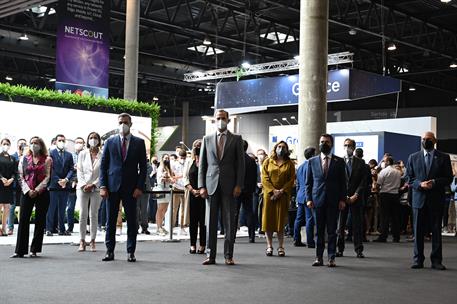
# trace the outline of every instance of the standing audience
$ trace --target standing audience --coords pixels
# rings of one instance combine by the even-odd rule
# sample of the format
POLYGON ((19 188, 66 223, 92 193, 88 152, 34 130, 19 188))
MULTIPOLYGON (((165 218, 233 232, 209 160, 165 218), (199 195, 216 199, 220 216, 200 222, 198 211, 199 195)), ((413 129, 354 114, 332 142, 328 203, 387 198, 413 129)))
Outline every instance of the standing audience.
MULTIPOLYGON (((78 180, 77 174, 74 174, 71 183, 71 189, 69 192, 66 210, 66 214, 68 227, 67 230, 68 234, 73 233, 74 223, 75 219, 74 218, 75 209, 77 197, 76 196, 76 191, 78 180)), ((72 153, 73 160, 74 164, 74 172, 76 172, 77 168, 79 154, 83 151, 85 143, 84 139, 78 136, 74 141, 75 153, 72 153)))
POLYGON ((35 223, 34 234, 30 248, 30 256, 35 257, 42 251, 43 235, 46 222, 46 216, 50 202, 49 193, 47 187, 51 173, 52 160, 48 155, 46 147, 43 140, 38 137, 32 137, 30 141, 30 149, 26 156, 21 159, 18 168, 21 187, 24 196, 22 201, 15 253, 11 258, 21 258, 28 253, 29 241, 30 220, 33 208, 35 207, 35 223))
MULTIPOLYGON (((169 191, 171 186, 173 183, 173 175, 170 166, 170 158, 168 154, 164 154, 158 167, 157 172, 157 183, 154 190, 159 191, 169 191)), ((168 194, 157 194, 157 208, 156 217, 157 233, 160 235, 164 235, 169 232, 163 227, 164 218, 167 211, 171 196, 168 194)))
POLYGON ((0 229, 0 236, 7 236, 7 219, 9 216, 10 205, 13 203, 14 199, 13 184, 16 179, 17 181, 17 162, 8 152, 11 146, 10 139, 5 138, 0 141, 1 148, 0 153, 0 211, 2 215, 1 218, 2 225, 0 229))
POLYGON ((266 256, 273 256, 273 233, 276 232, 278 239, 278 256, 285 257, 284 242, 284 227, 287 222, 288 216, 288 210, 290 202, 292 190, 295 180, 295 167, 293 161, 289 158, 290 154, 287 142, 281 141, 274 146, 269 158, 264 163, 262 167, 263 208, 262 221, 262 230, 265 231, 267 241, 266 256))

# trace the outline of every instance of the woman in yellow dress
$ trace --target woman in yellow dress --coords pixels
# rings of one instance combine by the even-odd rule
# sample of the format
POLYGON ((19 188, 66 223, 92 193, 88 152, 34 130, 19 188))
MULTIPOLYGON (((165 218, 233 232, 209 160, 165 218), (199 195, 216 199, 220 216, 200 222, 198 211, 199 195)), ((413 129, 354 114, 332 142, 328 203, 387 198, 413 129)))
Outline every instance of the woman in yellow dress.
POLYGON ((272 243, 273 233, 277 232, 279 245, 278 250, 278 256, 282 257, 285 256, 284 245, 284 229, 288 216, 288 210, 290 202, 291 194, 295 181, 295 167, 293 162, 289 157, 289 149, 286 142, 280 141, 274 147, 269 158, 264 161, 262 168, 262 181, 264 201, 262 219, 262 230, 266 235, 267 244, 266 255, 273 256, 273 248, 272 243))

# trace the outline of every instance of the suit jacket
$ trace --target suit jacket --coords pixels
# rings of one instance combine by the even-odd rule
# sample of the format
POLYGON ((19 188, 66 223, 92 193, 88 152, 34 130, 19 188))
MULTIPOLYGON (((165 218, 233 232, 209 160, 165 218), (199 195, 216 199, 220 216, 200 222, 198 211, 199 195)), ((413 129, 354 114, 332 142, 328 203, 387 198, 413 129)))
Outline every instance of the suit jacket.
POLYGON ((235 186, 243 187, 245 174, 245 162, 242 137, 227 131, 226 142, 225 140, 224 151, 221 160, 218 159, 217 154, 217 137, 216 132, 203 138, 200 154, 200 160, 198 178, 198 184, 199 188, 207 188, 208 194, 213 195, 220 184, 221 190, 225 193, 232 193, 235 186))
POLYGON ((99 183, 100 171, 100 164, 102 152, 98 153, 97 157, 94 161, 94 163, 92 163, 90 150, 84 150, 79 153, 78 157, 77 172, 77 178, 78 182, 77 185, 77 189, 81 189, 85 186, 89 184, 93 184, 96 186, 95 191, 99 191, 100 181, 99 183))
POLYGON ((125 160, 122 160, 121 147, 121 140, 119 135, 115 135, 107 140, 103 150, 100 166, 100 187, 106 187, 109 192, 113 192, 124 191, 131 194, 136 187, 144 192, 146 173, 146 150, 144 140, 135 136, 131 136, 125 160))
POLYGON ((320 207, 326 204, 329 206, 337 207, 339 201, 345 201, 347 193, 345 170, 345 161, 341 158, 333 155, 332 154, 327 176, 324 175, 320 155, 310 158, 308 163, 306 183, 306 196, 309 201, 313 201, 315 207, 320 207))
POLYGON ((48 188, 52 190, 62 190, 61 186, 58 183, 59 179, 67 179, 68 181, 66 185, 65 189, 71 189, 71 182, 74 174, 75 174, 73 157, 71 153, 64 150, 61 158, 60 154, 58 149, 54 149, 50 151, 50 156, 52 159, 52 164, 50 182, 48 188))
POLYGON ((423 150, 409 155, 407 166, 407 172, 408 182, 412 189, 412 204, 413 208, 422 208, 427 199, 432 203, 431 207, 442 208, 445 197, 445 186, 449 186, 453 177, 451 164, 449 155, 434 149, 434 153, 429 173, 426 173, 425 159, 423 150), (420 183, 427 180, 434 180, 433 186, 431 190, 426 190, 420 187, 420 183))
POLYGON ((359 197, 359 200, 362 199, 365 193, 367 179, 366 181, 366 166, 364 161, 356 157, 352 157, 352 170, 348 180, 347 181, 347 196, 351 196, 357 193, 359 197))
POLYGON ((306 191, 306 181, 308 164, 309 160, 305 160, 299 167, 297 170, 296 179, 296 202, 299 204, 306 204, 307 200, 306 191))
POLYGON ((245 172, 244 185, 241 192, 251 194, 255 192, 257 184, 257 165, 255 161, 248 154, 244 153, 245 167, 245 172))

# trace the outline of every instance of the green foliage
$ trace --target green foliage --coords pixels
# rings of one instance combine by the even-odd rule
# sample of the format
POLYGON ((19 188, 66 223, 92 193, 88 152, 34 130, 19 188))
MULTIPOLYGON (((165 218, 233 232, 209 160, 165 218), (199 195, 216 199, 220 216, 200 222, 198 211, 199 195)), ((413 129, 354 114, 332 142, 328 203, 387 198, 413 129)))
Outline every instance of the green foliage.
POLYGON ((0 95, 6 95, 13 103, 15 97, 25 97, 31 99, 32 102, 40 103, 47 102, 52 102, 64 104, 81 106, 89 110, 109 108, 116 112, 120 112, 137 113, 151 118, 151 153, 155 153, 155 147, 157 139, 156 131, 158 126, 158 122, 160 111, 160 106, 156 103, 147 103, 114 98, 105 99, 100 97, 86 96, 82 96, 70 93, 61 93, 57 91, 44 88, 45 89, 37 89, 22 85, 11 85, 8 83, 0 83, 0 95))

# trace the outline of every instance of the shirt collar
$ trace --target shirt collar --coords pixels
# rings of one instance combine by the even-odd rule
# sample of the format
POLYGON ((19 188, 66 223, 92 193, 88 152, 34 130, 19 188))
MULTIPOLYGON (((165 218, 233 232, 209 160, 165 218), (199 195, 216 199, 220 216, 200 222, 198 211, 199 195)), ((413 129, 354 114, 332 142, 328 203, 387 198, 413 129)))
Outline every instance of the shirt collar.
POLYGON ((325 157, 328 157, 330 160, 332 158, 332 154, 330 154, 326 155, 321 152, 321 155, 320 153, 321 160, 324 160, 325 157))
MULTIPOLYGON (((127 141, 130 141, 132 134, 130 133, 126 136, 125 137, 127 141)), ((124 136, 120 134, 119 134, 121 141, 124 137, 124 136)))
POLYGON ((216 135, 219 136, 222 134, 225 134, 223 135, 227 136, 227 130, 228 132, 227 128, 225 131, 221 132, 218 130, 217 129, 216 135))
POLYGON ((434 155, 434 153, 435 149, 434 149, 430 151, 426 151, 424 148, 423 152, 424 158, 428 152, 432 158, 434 155))

